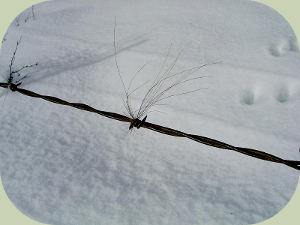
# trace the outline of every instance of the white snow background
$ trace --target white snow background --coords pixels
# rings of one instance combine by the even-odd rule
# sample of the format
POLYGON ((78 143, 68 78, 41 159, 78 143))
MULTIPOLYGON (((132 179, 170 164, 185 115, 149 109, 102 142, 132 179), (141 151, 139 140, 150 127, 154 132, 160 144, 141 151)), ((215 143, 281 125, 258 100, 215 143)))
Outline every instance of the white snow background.
MULTIPOLYGON (((51 95, 73 102, 83 102, 101 110, 121 113, 125 110, 121 100, 122 88, 114 60, 113 36, 115 16, 117 20, 118 63, 126 84, 143 64, 148 63, 134 81, 135 88, 147 80, 155 77, 172 43, 170 63, 183 48, 182 54, 173 71, 177 72, 207 63, 223 61, 199 70, 193 76, 207 76, 182 85, 175 93, 204 88, 197 92, 168 99, 168 105, 154 108, 164 113, 154 112, 149 113, 147 121, 191 133, 211 137, 237 146, 255 148, 291 160, 299 160, 300 134, 300 57, 296 37, 289 25, 278 13, 268 7, 255 2, 240 0, 188 0, 148 1, 61 0, 42 3, 34 6, 35 18, 30 17, 31 8, 24 11, 10 26, 2 44, 0 63, 1 81, 6 82, 9 62, 18 39, 23 36, 16 57, 16 67, 38 62, 39 66, 27 70, 29 78, 24 79, 22 87, 43 94, 51 95)), ((279 212, 291 198, 297 185, 299 172, 284 165, 264 161, 234 152, 209 147, 184 138, 177 138, 142 129, 129 132, 127 124, 76 109, 53 104, 2 89, 0 93, 0 168, 3 185, 10 200, 25 214, 41 222, 59 225, 128 224, 251 224, 265 220, 279 212)), ((133 105, 138 105, 149 86, 143 86, 135 96, 133 105)))

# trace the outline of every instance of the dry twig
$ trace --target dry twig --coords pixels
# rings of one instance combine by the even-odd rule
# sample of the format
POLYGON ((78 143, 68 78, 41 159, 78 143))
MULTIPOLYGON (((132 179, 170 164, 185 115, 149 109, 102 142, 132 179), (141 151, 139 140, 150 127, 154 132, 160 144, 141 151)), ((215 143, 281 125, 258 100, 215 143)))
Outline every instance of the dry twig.
POLYGON ((17 69, 14 69, 14 65, 16 57, 16 54, 18 50, 18 48, 21 42, 22 38, 21 36, 20 39, 17 41, 16 46, 10 61, 9 68, 9 72, 8 83, 15 83, 15 84, 19 83, 24 79, 28 76, 27 75, 21 76, 21 72, 24 70, 38 65, 38 63, 37 62, 33 64, 23 66, 17 69))

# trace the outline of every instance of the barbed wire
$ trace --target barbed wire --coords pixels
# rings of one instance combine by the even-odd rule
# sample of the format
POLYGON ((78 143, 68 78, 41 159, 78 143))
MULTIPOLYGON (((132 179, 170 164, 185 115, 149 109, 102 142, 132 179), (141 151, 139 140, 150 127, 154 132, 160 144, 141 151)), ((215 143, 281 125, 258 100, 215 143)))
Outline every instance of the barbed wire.
POLYGON ((131 123, 129 125, 138 128, 136 129, 143 128, 148 129, 164 134, 177 137, 184 137, 203 144, 217 148, 222 149, 235 151, 252 157, 267 161, 283 164, 298 170, 300 170, 300 161, 286 160, 271 154, 265 152, 250 148, 246 148, 234 146, 208 137, 191 134, 170 128, 155 124, 147 122, 144 120, 134 119, 117 113, 104 111, 96 109, 88 105, 81 103, 72 103, 53 96, 43 95, 24 89, 18 87, 22 84, 20 83, 16 84, 10 83, 0 83, 0 87, 9 89, 14 92, 18 92, 21 94, 31 97, 38 98, 57 104, 69 106, 75 108, 86 111, 98 114, 105 117, 123 122, 131 123))

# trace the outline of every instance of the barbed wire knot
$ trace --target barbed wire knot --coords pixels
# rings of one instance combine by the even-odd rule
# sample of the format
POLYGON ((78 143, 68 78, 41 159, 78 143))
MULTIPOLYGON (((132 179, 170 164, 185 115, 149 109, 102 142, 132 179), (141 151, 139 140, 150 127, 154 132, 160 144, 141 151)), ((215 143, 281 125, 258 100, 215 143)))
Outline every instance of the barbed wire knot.
POLYGON ((17 84, 12 83, 8 83, 8 88, 13 92, 15 92, 17 90, 18 86, 19 86, 23 83, 21 82, 17 84))

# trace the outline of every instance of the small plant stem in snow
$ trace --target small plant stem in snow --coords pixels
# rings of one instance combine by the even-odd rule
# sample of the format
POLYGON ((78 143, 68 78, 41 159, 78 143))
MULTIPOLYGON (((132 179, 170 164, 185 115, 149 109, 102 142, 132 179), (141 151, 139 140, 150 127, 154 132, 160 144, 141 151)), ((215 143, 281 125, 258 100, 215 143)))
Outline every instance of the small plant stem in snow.
POLYGON ((16 46, 10 61, 9 67, 9 71, 8 84, 13 84, 19 85, 21 81, 27 77, 27 75, 21 76, 21 72, 24 70, 38 65, 37 61, 35 64, 25 65, 17 69, 14 69, 14 67, 17 51, 22 39, 22 37, 20 37, 16 44, 16 46))

